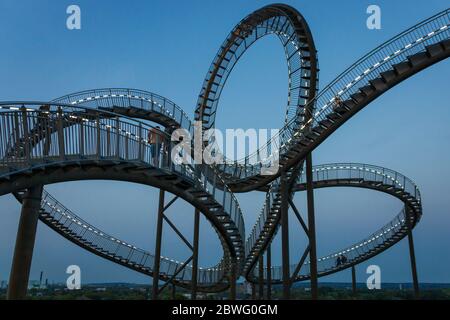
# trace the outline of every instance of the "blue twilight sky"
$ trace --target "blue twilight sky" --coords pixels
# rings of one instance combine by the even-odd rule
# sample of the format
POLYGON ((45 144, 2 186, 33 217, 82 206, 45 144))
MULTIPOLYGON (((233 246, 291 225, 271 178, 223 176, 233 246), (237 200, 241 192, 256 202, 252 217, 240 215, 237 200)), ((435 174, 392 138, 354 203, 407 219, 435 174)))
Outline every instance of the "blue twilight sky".
MULTIPOLYGON (((69 93, 91 88, 114 87, 140 88, 164 95, 179 104, 188 114, 192 115, 203 78, 222 41, 239 20, 270 1, 231 0, 225 1, 130 1, 0 0, 0 100, 48 100, 69 93), (79 4, 82 12, 82 29, 77 31, 66 30, 66 7, 71 4, 79 4)), ((317 149, 314 155, 315 163, 354 161, 381 165, 401 172, 414 180, 420 188, 423 196, 424 216, 414 233, 419 277, 422 282, 450 282, 450 213, 449 180, 450 98, 449 83, 450 61, 443 61, 408 80, 385 94, 356 116, 317 149)), ((439 0, 417 1, 412 5, 410 0, 389 1, 373 0, 309 1, 285 1, 299 10, 309 22, 319 52, 321 88, 365 53, 410 26, 446 8, 449 1, 439 0), (371 4, 380 5, 382 12, 382 30, 366 29, 366 8, 371 4)), ((282 49, 276 38, 266 37, 254 45, 238 63, 223 92, 217 119, 217 128, 276 128, 282 125, 287 89, 287 69, 282 49)), ((120 182, 90 181, 51 185, 47 189, 82 217, 109 233, 153 252, 157 203, 157 190, 144 186, 120 182)), ((319 256, 338 250, 363 238, 377 229, 399 212, 401 204, 385 195, 363 190, 342 188, 316 191, 318 252, 319 256)), ((65 281, 65 269, 70 263, 81 266, 84 283, 118 281, 150 283, 150 279, 85 252, 40 224, 30 278, 37 279, 42 269, 51 281, 65 281)), ((20 209, 13 196, 2 196, 0 200, 2 218, 0 226, 0 279, 8 279, 20 209)), ((393 248, 358 267, 358 281, 364 281, 364 271, 368 264, 379 264, 382 270, 382 282, 411 281, 406 239, 393 248)), ((200 265, 213 265, 221 256, 216 235, 202 219, 200 265)), ((263 203, 263 193, 253 192, 238 195, 245 217, 246 227, 249 232, 263 203)), ((180 201, 168 213, 187 235, 191 236, 193 208, 180 201)), ((166 228, 162 255, 180 259, 187 258, 186 247, 166 228)), ((299 259, 305 245, 305 239, 291 217, 291 259, 299 259)), ((350 270, 324 278, 320 281, 350 281, 350 270)), ((304 212, 305 195, 298 194, 295 201, 304 212)), ((275 264, 281 260, 279 252, 274 254, 275 264)), ((273 247, 280 247, 278 237, 273 247)))

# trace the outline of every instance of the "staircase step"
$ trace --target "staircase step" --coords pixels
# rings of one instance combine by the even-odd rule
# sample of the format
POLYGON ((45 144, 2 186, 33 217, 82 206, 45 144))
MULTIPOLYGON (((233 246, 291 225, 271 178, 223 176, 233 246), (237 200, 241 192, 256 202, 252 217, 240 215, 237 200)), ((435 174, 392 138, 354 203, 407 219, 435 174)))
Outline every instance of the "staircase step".
POLYGON ((360 88, 359 90, 366 95, 369 95, 376 91, 375 90, 374 86, 370 85, 366 85, 366 86, 360 88))
POLYGON ((326 119, 321 121, 320 120, 319 125, 326 127, 327 128, 328 128, 332 126, 333 122, 328 119, 326 119))
POLYGON ((377 79, 371 80, 369 81, 373 87, 375 87, 377 91, 382 91, 388 88, 385 82, 380 78, 375 78, 377 79))
POLYGON ((410 66, 409 62, 405 61, 394 65, 393 67, 398 74, 401 75, 405 73, 410 70, 411 66, 410 66))
POLYGON ((317 126, 312 129, 312 130, 320 135, 320 134, 326 130, 326 129, 321 126, 317 126))
POLYGON ((334 109, 334 111, 342 115, 349 111, 349 108, 344 105, 345 104, 340 104, 339 106, 334 109))
POLYGON ((443 52, 443 48, 440 43, 435 43, 437 44, 433 44, 425 47, 430 57, 434 57, 437 56, 443 52))
POLYGON ((446 50, 450 50, 450 39, 445 39, 447 40, 443 40, 441 43, 444 49, 444 50, 448 51, 446 50))
POLYGON ((395 79, 396 77, 396 75, 394 71, 392 70, 387 71, 383 72, 380 74, 383 79, 387 82, 389 82, 395 79))
POLYGON ((338 115, 338 114, 334 112, 329 114, 325 117, 333 121, 339 120, 342 117, 338 115))
POLYGON ((418 66, 424 63, 428 60, 428 56, 426 52, 420 52, 408 57, 408 59, 414 67, 418 66))
POLYGON ((356 94, 352 94, 351 97, 356 103, 359 103, 365 99, 365 95, 361 93, 354 93, 356 94))
POLYGON ((351 109, 356 105, 355 101, 351 100, 346 100, 342 103, 345 105, 349 108, 351 109))

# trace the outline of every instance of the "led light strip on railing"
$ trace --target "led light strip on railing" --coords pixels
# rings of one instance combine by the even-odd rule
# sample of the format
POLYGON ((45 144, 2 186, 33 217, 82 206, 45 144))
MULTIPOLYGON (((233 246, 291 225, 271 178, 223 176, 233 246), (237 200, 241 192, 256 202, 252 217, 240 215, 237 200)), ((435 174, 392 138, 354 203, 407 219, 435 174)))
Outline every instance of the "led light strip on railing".
MULTIPOLYGON (((369 165, 353 164, 333 164, 331 165, 320 165, 313 168, 312 171, 317 174, 321 172, 330 172, 330 178, 324 178, 322 179, 317 176, 317 181, 332 179, 346 179, 354 177, 353 170, 359 175, 364 173, 375 174, 375 179, 371 182, 378 182, 378 176, 380 176, 383 180, 386 179, 401 186, 404 191, 406 186, 404 186, 393 177, 402 177, 412 185, 417 194, 414 199, 420 206, 420 195, 414 182, 413 182, 408 178, 397 172, 379 167, 374 167, 369 165), (351 170, 348 175, 340 178, 335 177, 339 172, 341 170, 351 170), (390 173, 384 173, 383 170, 388 170, 390 173)), ((351 252, 359 249, 387 235, 393 231, 398 231, 400 226, 405 226, 404 209, 393 221, 397 219, 400 221, 392 225, 392 221, 387 225, 383 227, 378 231, 371 235, 369 239, 365 239, 360 242, 349 247, 337 253, 334 253, 324 257, 319 258, 318 261, 324 261, 335 258, 342 254, 351 252)), ((255 241, 253 236, 261 222, 261 219, 263 215, 267 217, 265 210, 266 206, 265 205, 258 218, 258 220, 253 227, 251 235, 246 243, 246 251, 249 255, 249 257, 253 258, 258 254, 254 252, 261 249, 261 242, 265 240, 259 237, 255 241)), ((246 265, 247 267, 251 261, 247 260, 246 265)), ((310 262, 306 260, 305 264, 309 264, 310 262)), ((325 177, 329 177, 328 173, 325 177)), ((388 182, 380 182, 385 184, 388 182)), ((273 211, 277 212, 280 210, 275 210, 273 211)), ((273 226, 273 223, 268 224, 273 226)), ((363 179, 364 177, 359 176, 363 179)))
POLYGON ((109 94, 111 95, 105 95, 99 96, 89 97, 71 102, 72 105, 76 105, 85 102, 93 101, 104 98, 128 98, 149 102, 150 104, 157 105, 161 110, 161 111, 167 114, 171 117, 174 117, 174 113, 173 115, 169 110, 165 109, 163 105, 157 102, 150 99, 138 96, 130 95, 118 94, 120 95, 113 94, 109 94))
MULTIPOLYGON (((43 200, 42 203, 54 210, 71 221, 75 223, 83 228, 95 233, 107 240, 123 245, 129 248, 137 251, 145 255, 153 256, 151 254, 142 249, 136 247, 123 241, 107 235, 84 221, 73 218, 74 214, 65 213, 65 212, 57 207, 57 204, 62 205, 54 199, 55 203, 54 205, 46 200, 43 200)), ((175 263, 178 265, 183 265, 186 263, 166 257, 161 255, 160 257, 167 262, 175 263)), ((205 268, 199 267, 200 271, 206 270, 207 271, 219 271, 219 268, 205 268)), ((63 226, 65 226, 65 223, 62 223, 58 220, 57 222, 63 226)), ((194 267, 190 264, 186 265, 191 268, 194 267)), ((44 198, 50 195, 48 193, 44 198)), ((70 225, 66 227, 71 230, 73 230, 69 228, 70 225)), ((76 232, 74 233, 80 234, 80 232, 76 232)), ((67 212, 69 210, 63 209, 67 212)), ((51 213, 50 215, 54 217, 51 213)), ((144 269, 146 267, 141 267, 144 269)))
MULTIPOLYGON (((340 96, 357 83, 364 77, 369 73, 374 70, 382 64, 386 63, 387 61, 392 59, 412 46, 430 38, 437 33, 443 31, 448 28, 450 24, 447 24, 431 32, 426 35, 419 38, 409 43, 402 48, 394 52, 365 70, 362 74, 358 75, 356 78, 346 85, 338 93, 340 96)), ((329 102, 322 107, 319 111, 315 113, 315 117, 319 116, 323 110, 327 109, 335 100, 334 96, 329 102)))
POLYGON ((106 89, 97 89, 70 94, 59 98, 52 101, 53 103, 62 101, 65 99, 69 100, 71 105, 74 105, 106 98, 123 98, 134 99, 148 102, 161 108, 166 108, 165 112, 174 118, 174 115, 163 105, 155 100, 155 98, 166 102, 175 109, 189 121, 190 121, 188 115, 178 106, 173 102, 163 97, 153 93, 135 89, 127 89, 113 88, 109 89, 105 88, 106 89), (92 94, 91 96, 86 97, 74 101, 70 101, 72 97, 81 96, 79 95, 92 94), (110 93, 106 94, 102 94, 98 92, 104 92, 109 91, 110 93), (152 97, 147 99, 144 95, 152 97), (137 94, 131 94, 134 92, 139 93, 137 94), (120 93, 118 92, 128 92, 126 93, 120 93), (143 95, 138 95, 140 92, 143 95))
MULTIPOLYGON (((386 230, 384 230, 380 233, 378 233, 371 238, 366 240, 364 240, 353 246, 343 250, 337 253, 326 256, 318 259, 318 261, 324 261, 329 259, 338 257, 338 256, 343 254, 348 253, 366 245, 376 240, 384 235, 388 234, 391 230, 395 230, 396 227, 401 226, 399 225, 405 226, 405 219, 400 220, 401 224, 397 222, 395 225, 391 227, 386 230)), ((306 264, 310 264, 310 260, 304 263, 306 264)))
MULTIPOLYGON (((0 109, 9 110, 16 111, 18 111, 23 110, 19 107, 5 106, 0 106, 0 109)), ((33 109, 25 108, 25 111, 31 112, 29 111, 36 111, 33 109)))
MULTIPOLYGON (((312 172, 318 172, 334 170, 356 170, 368 172, 376 174, 386 178, 390 180, 402 188, 406 187, 402 185, 396 178, 377 170, 367 168, 359 167, 351 166, 353 167, 347 166, 334 166, 332 167, 326 167, 313 169, 312 172)), ((408 179, 413 185, 415 187, 417 187, 413 182, 408 179)), ((406 177, 402 175, 405 179, 406 179, 406 177)))

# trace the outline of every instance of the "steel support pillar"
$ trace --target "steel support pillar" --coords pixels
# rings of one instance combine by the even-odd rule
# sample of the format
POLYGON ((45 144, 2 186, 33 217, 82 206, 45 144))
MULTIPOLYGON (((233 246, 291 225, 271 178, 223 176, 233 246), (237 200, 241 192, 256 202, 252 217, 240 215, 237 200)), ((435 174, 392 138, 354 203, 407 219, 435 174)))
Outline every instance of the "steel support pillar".
POLYGON ((252 294, 251 297, 252 300, 256 300, 256 285, 253 283, 251 283, 252 294))
POLYGON ((229 299, 231 300, 235 300, 236 298, 236 292, 237 270, 236 261, 235 263, 234 258, 231 265, 230 284, 229 299))
POLYGON ((354 264, 351 268, 352 278, 352 289, 353 297, 356 297, 357 292, 356 281, 356 270, 354 264))
POLYGON ((195 209, 194 222, 193 244, 193 261, 192 266, 193 264, 192 273, 192 282, 191 299, 196 301, 197 293, 198 270, 198 262, 199 240, 199 230, 200 218, 200 214, 199 210, 195 209))
POLYGON ((164 203, 164 199, 165 191, 161 189, 159 195, 159 201, 158 212, 157 223, 156 238, 154 264, 153 271, 152 300, 158 300, 159 286, 160 261, 161 253, 161 247, 162 237, 163 225, 164 203))
POLYGON ((271 244, 269 244, 266 251, 266 258, 267 282, 267 289, 266 294, 267 300, 270 300, 271 298, 271 289, 272 291, 271 284, 272 279, 271 264, 271 244))
POLYGON ((283 293, 282 297, 286 300, 290 299, 290 288, 291 284, 290 279, 290 270, 289 247, 289 239, 288 206, 289 206, 288 201, 289 196, 288 183, 287 179, 286 172, 283 172, 281 176, 281 214, 280 212, 281 220, 281 227, 282 235, 281 233, 282 251, 282 275, 283 293))
POLYGON ((313 180, 312 169, 312 155, 313 154, 309 153, 306 158, 306 166, 307 188, 307 197, 308 219, 308 232, 310 248, 310 254, 309 252, 310 262, 310 271, 311 293, 311 298, 314 300, 318 299, 318 287, 317 264, 316 241, 315 223, 314 200, 313 180))
POLYGON ((42 196, 43 187, 42 185, 28 189, 23 197, 21 213, 16 240, 14 253, 7 294, 7 299, 14 300, 25 299, 27 292, 29 277, 31 266, 36 235, 37 227, 42 196))
POLYGON ((259 257, 258 268, 258 281, 259 279, 258 288, 258 298, 263 301, 264 297, 264 257, 262 253, 259 257))
POLYGON ((175 300, 176 298, 176 288, 175 284, 172 284, 172 290, 171 292, 172 300, 175 300))
POLYGON ((415 299, 419 299, 420 295, 418 277, 417 273, 416 262, 414 244, 412 232, 411 227, 408 232, 408 239, 409 247, 410 259, 412 276, 414 292, 415 299))

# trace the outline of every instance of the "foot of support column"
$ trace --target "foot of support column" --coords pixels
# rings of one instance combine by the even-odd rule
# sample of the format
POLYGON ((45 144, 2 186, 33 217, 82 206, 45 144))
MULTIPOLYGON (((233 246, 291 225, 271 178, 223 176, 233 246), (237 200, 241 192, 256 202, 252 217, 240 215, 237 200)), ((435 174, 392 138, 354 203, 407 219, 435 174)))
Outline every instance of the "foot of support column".
POLYGON ((164 194, 165 194, 164 190, 160 190, 159 197, 158 215, 157 220, 156 240, 155 251, 153 274, 152 297, 153 301, 158 299, 159 287, 160 259, 161 255, 161 249, 162 233, 163 223, 164 201, 164 194))
POLYGON ((259 257, 258 270, 258 276, 259 280, 258 287, 258 298, 261 300, 265 299, 264 298, 264 270, 263 257, 262 253, 259 257))
POLYGON ((267 299, 270 300, 271 298, 271 288, 272 277, 271 264, 271 245, 269 244, 267 248, 266 255, 267 263, 266 261, 267 267, 266 265, 267 275, 267 292, 266 290, 267 299))
POLYGON ((290 299, 290 291, 291 281, 290 277, 289 246, 289 236, 288 209, 288 197, 289 199, 288 183, 286 173, 283 173, 281 177, 281 230, 282 252, 282 266, 283 288, 283 299, 288 300, 290 299))
POLYGON ((172 300, 175 300, 176 298, 176 287, 173 283, 172 285, 172 300))
POLYGON ((192 285, 191 298, 192 300, 196 300, 197 296, 197 286, 198 266, 198 262, 199 240, 199 230, 200 218, 200 214, 199 210, 195 209, 194 226, 193 247, 193 261, 192 266, 193 264, 192 273, 192 285))
POLYGON ((236 274, 236 264, 233 260, 231 268, 230 281, 229 279, 230 283, 229 299, 231 300, 235 300, 236 298, 236 283, 237 279, 236 274))
POLYGON ((251 285, 252 293, 252 297, 251 295, 252 300, 256 300, 256 286, 253 282, 251 285))
POLYGON ((412 230, 409 230, 408 235, 408 239, 410 255, 410 259, 412 276, 414 292, 414 296, 416 300, 420 298, 419 285, 417 273, 416 263, 415 254, 414 243, 413 239, 412 230))
POLYGON ((18 230, 16 240, 14 253, 7 295, 7 299, 15 300, 20 299, 25 299, 27 291, 35 240, 43 187, 42 186, 39 186, 28 189, 23 198, 22 207, 18 230))
POLYGON ((356 282, 356 273, 355 266, 352 266, 351 270, 352 274, 352 289, 353 297, 355 298, 357 293, 356 282))
POLYGON ((314 200, 313 180, 312 171, 312 157, 311 153, 306 156, 306 165, 307 187, 307 196, 308 218, 308 231, 310 250, 309 256, 310 258, 310 271, 311 293, 311 298, 314 300, 318 299, 318 286, 317 265, 316 242, 315 223, 314 200))

